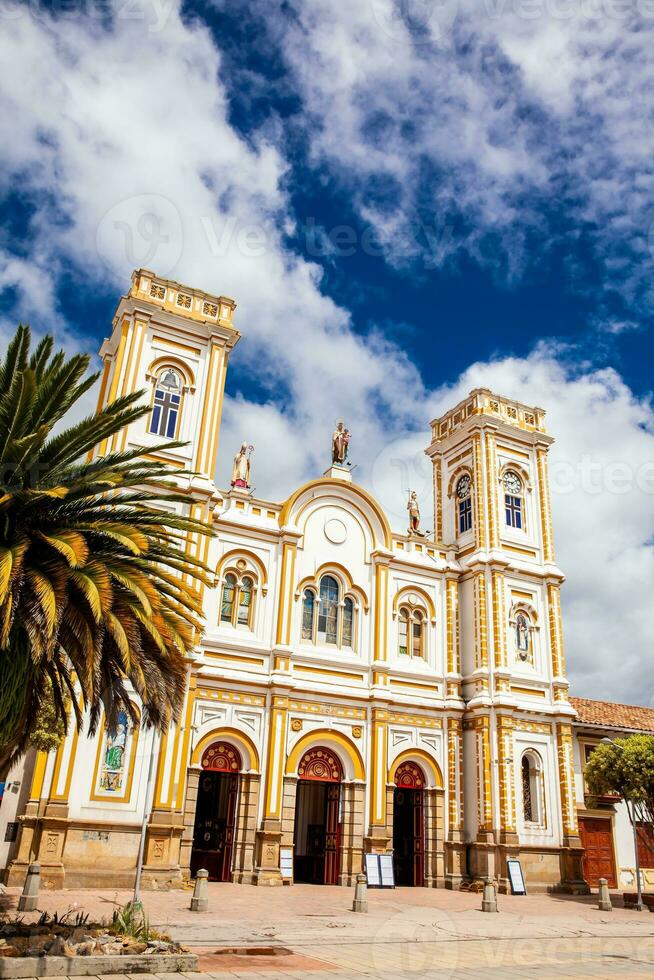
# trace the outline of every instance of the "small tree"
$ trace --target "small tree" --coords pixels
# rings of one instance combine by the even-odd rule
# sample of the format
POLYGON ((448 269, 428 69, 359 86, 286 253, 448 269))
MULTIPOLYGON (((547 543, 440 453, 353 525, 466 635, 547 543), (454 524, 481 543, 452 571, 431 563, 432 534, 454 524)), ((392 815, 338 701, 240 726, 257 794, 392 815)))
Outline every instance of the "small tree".
MULTIPOLYGON (((595 795, 618 794, 631 805, 627 807, 631 821, 636 825, 645 824, 654 829, 654 736, 637 734, 624 738, 617 739, 611 744, 601 744, 592 752, 585 770, 585 778, 590 793, 595 795)), ((641 833, 639 840, 652 851, 649 843, 641 833)))

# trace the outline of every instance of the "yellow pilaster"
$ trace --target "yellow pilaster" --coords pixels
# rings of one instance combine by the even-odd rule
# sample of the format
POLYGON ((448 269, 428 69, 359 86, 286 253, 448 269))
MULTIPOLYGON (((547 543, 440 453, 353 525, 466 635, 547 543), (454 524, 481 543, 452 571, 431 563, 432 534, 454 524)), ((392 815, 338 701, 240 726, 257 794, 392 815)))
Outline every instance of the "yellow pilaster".
MULTIPOLYGON (((107 404, 113 402, 116 398, 121 377, 122 369, 130 326, 129 320, 124 319, 122 323, 120 337, 113 360, 114 369, 112 377, 107 400, 107 404)), ((97 455, 102 456, 106 454, 108 445, 108 439, 104 439, 98 448, 97 455)))
POLYGON ((507 666, 506 634, 505 583, 504 575, 498 571, 492 571, 493 634, 494 650, 494 662, 496 668, 507 666))
POLYGON ((497 486, 496 475, 497 471, 495 435, 486 431, 485 438, 486 460, 486 487, 488 506, 488 541, 490 549, 499 545, 498 531, 497 486))
POLYGON ((567 723, 558 723, 557 728, 557 750, 561 799, 563 823, 563 831, 565 836, 578 836, 578 827, 575 802, 572 730, 571 725, 567 723))
POLYGON ((30 802, 40 800, 42 795, 48 758, 48 753, 44 751, 38 751, 36 761, 33 773, 32 782, 30 792, 30 802))
POLYGON ((386 827, 386 786, 388 765, 387 760, 387 742, 388 714, 385 709, 375 708, 372 712, 371 776, 372 797, 371 808, 371 827, 386 827))
POLYGON ((516 800, 513 755, 513 719, 509 716, 498 716, 497 723, 500 811, 500 829, 506 832, 513 833, 516 829, 516 800))
POLYGON ((484 492, 483 455, 481 434, 476 433, 473 438, 473 466, 474 488, 474 512, 475 538, 476 548, 486 548, 488 529, 487 525, 484 492))
POLYGON ((475 629, 476 667, 488 668, 488 642, 486 588, 485 572, 481 569, 474 578, 475 629))
MULTIPOLYGON (((447 649, 447 674, 459 674, 461 669, 460 660, 460 637, 458 580, 448 579, 446 587, 446 627, 447 649)), ((448 682, 448 694, 458 695, 458 683, 448 682)))
MULTIPOLYGON (((178 810, 183 809, 186 780, 186 775, 189 757, 189 752, 197 685, 197 677, 194 675, 189 678, 189 687, 183 725, 183 732, 179 731, 179 725, 176 726, 175 743, 173 755, 173 765, 178 773, 175 805, 178 810), (178 759, 176 754, 181 741, 181 749, 178 759)), ((171 787, 171 798, 175 788, 171 787)))
POLYGON ((436 456, 433 460, 434 476, 434 505, 435 527, 435 538, 437 542, 443 542, 443 524, 442 501, 442 465, 440 456, 436 456))
POLYGON ((549 584, 547 590, 549 618, 550 646, 551 644, 553 676, 559 678, 565 676, 565 662, 560 601, 560 587, 555 584, 549 584))
POLYGON ((297 545, 295 541, 285 541, 283 545, 280 580, 278 594, 276 640, 276 645, 290 645, 291 639, 291 631, 294 583, 295 579, 295 567, 297 552, 297 545))
POLYGON ((281 817, 283 780, 285 763, 285 750, 287 733, 289 700, 285 696, 273 696, 271 712, 267 751, 265 802, 264 819, 273 819, 278 821, 281 817))
POLYGON ((450 831, 460 831, 462 824, 463 801, 462 742, 462 726, 459 718, 449 718, 447 725, 448 753, 448 822, 450 831))
POLYGON ((223 393, 221 387, 224 380, 224 371, 226 356, 225 349, 220 344, 212 343, 206 371, 205 393, 199 430, 199 436, 195 462, 195 470, 212 478, 211 462, 214 457, 215 447, 217 439, 223 393))
POLYGON ((478 804, 479 826, 480 831, 487 832, 492 829, 492 780, 490 734, 490 719, 487 715, 476 719, 475 725, 477 742, 478 788, 478 804))
POLYGON ((539 497, 543 547, 543 561, 548 562, 554 562, 553 534, 551 510, 551 499, 548 470, 547 451, 544 447, 538 447, 536 453, 539 490, 539 497))
MULTIPOLYGON (((136 390, 139 371, 142 359, 142 351, 147 328, 145 322, 137 320, 131 333, 129 348, 123 381, 121 395, 130 394, 136 390)), ((125 448, 129 429, 125 427, 121 433, 117 433, 112 438, 112 450, 120 446, 121 450, 125 448)))
POLYGON ((384 563, 377 562, 375 569, 375 622, 374 645, 374 660, 379 661, 387 660, 388 601, 388 566, 384 563))

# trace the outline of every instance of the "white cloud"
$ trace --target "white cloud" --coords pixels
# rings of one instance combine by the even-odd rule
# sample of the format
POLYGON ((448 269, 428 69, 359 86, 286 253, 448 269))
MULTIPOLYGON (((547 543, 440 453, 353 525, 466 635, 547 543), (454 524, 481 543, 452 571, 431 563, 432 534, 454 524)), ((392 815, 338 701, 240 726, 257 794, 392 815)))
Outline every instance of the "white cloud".
MULTIPOLYGON (((407 486, 419 488, 427 513, 431 478, 422 451, 428 439, 428 421, 479 384, 549 409, 550 427, 558 440, 552 458, 577 466, 588 453, 605 474, 610 463, 625 460, 633 469, 654 458, 652 407, 638 402, 614 372, 571 373, 564 352, 543 346, 527 357, 474 365, 453 385, 430 392, 405 352, 375 331, 364 337, 354 332, 348 311, 321 292, 321 270, 284 247, 280 231, 295 219, 284 189, 288 165, 281 148, 255 132, 245 142, 228 123, 228 95, 219 80, 220 54, 199 22, 183 23, 172 5, 162 30, 149 30, 137 18, 117 17, 110 32, 85 21, 18 16, 7 20, 0 38, 0 132, 3 136, 3 179, 39 201, 30 255, 19 259, 6 255, 0 281, 19 290, 19 304, 39 325, 65 329, 56 305, 57 285, 64 270, 81 292, 122 292, 133 267, 142 264, 206 289, 236 296, 243 340, 231 359, 236 378, 254 379, 264 393, 256 404, 242 395, 226 399, 221 446, 221 477, 228 473, 232 454, 245 438, 255 444, 254 479, 258 493, 275 499, 327 467, 333 419, 343 415, 354 434, 355 477, 379 495, 398 527, 404 526, 407 486)), ((378 171, 396 179, 402 205, 413 203, 414 169, 399 122, 413 128, 421 151, 447 163, 449 176, 440 197, 461 199, 484 228, 503 228, 517 269, 523 245, 515 240, 506 186, 547 183, 547 164, 531 144, 529 129, 516 123, 520 99, 507 85, 503 103, 474 76, 483 52, 441 63, 406 44, 393 46, 366 8, 317 2, 301 8, 306 48, 294 34, 286 42, 307 100, 307 125, 317 158, 338 158, 343 178, 354 183, 378 171), (373 109, 383 116, 379 138, 363 140, 361 128, 373 109), (436 114, 430 104, 435 92, 445 94, 436 114)), ((564 590, 569 666, 578 693, 645 700, 652 689, 651 647, 652 495, 637 489, 621 495, 604 490, 554 495, 558 559, 570 578, 564 590)), ((555 115, 569 113, 569 84, 558 88, 539 67, 526 39, 521 70, 555 115)), ((568 38, 554 34, 547 49, 581 85, 568 38)), ((390 235, 402 230, 402 219, 361 198, 361 208, 390 235)), ((610 206, 625 184, 622 171, 600 191, 610 206)))

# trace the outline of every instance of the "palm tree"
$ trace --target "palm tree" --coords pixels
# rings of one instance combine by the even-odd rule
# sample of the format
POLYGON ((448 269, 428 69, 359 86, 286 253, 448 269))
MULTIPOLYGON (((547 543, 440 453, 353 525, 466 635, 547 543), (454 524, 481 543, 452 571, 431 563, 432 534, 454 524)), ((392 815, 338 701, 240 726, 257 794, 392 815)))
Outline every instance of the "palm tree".
MULTIPOLYGON (((184 551, 189 534, 211 534, 206 525, 173 512, 184 498, 170 481, 173 469, 147 458, 143 448, 93 456, 98 445, 148 412, 139 392, 118 399, 94 415, 63 429, 58 424, 99 377, 87 375, 89 356, 53 353, 53 338, 45 337, 30 356, 30 328, 20 325, 0 366, 0 774, 4 773, 26 748, 42 707, 53 708, 59 724, 71 713, 80 728, 84 709, 88 710, 91 734, 104 714, 109 728, 115 727, 120 709, 135 718, 128 685, 140 696, 144 721, 163 730, 180 714, 186 684, 187 656, 201 628, 200 583, 209 584, 208 569, 184 551)), ((169 442, 149 449, 149 454, 182 444, 169 442)))

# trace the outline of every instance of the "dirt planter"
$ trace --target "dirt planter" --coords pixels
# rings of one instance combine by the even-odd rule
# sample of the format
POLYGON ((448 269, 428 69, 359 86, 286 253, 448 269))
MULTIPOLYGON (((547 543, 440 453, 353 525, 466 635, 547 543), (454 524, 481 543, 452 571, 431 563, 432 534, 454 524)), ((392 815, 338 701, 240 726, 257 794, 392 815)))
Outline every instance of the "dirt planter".
POLYGON ((198 957, 194 954, 184 953, 169 953, 165 954, 99 955, 84 956, 0 957, 0 980, 25 980, 25 978, 78 976, 95 976, 111 974, 197 972, 198 957))

